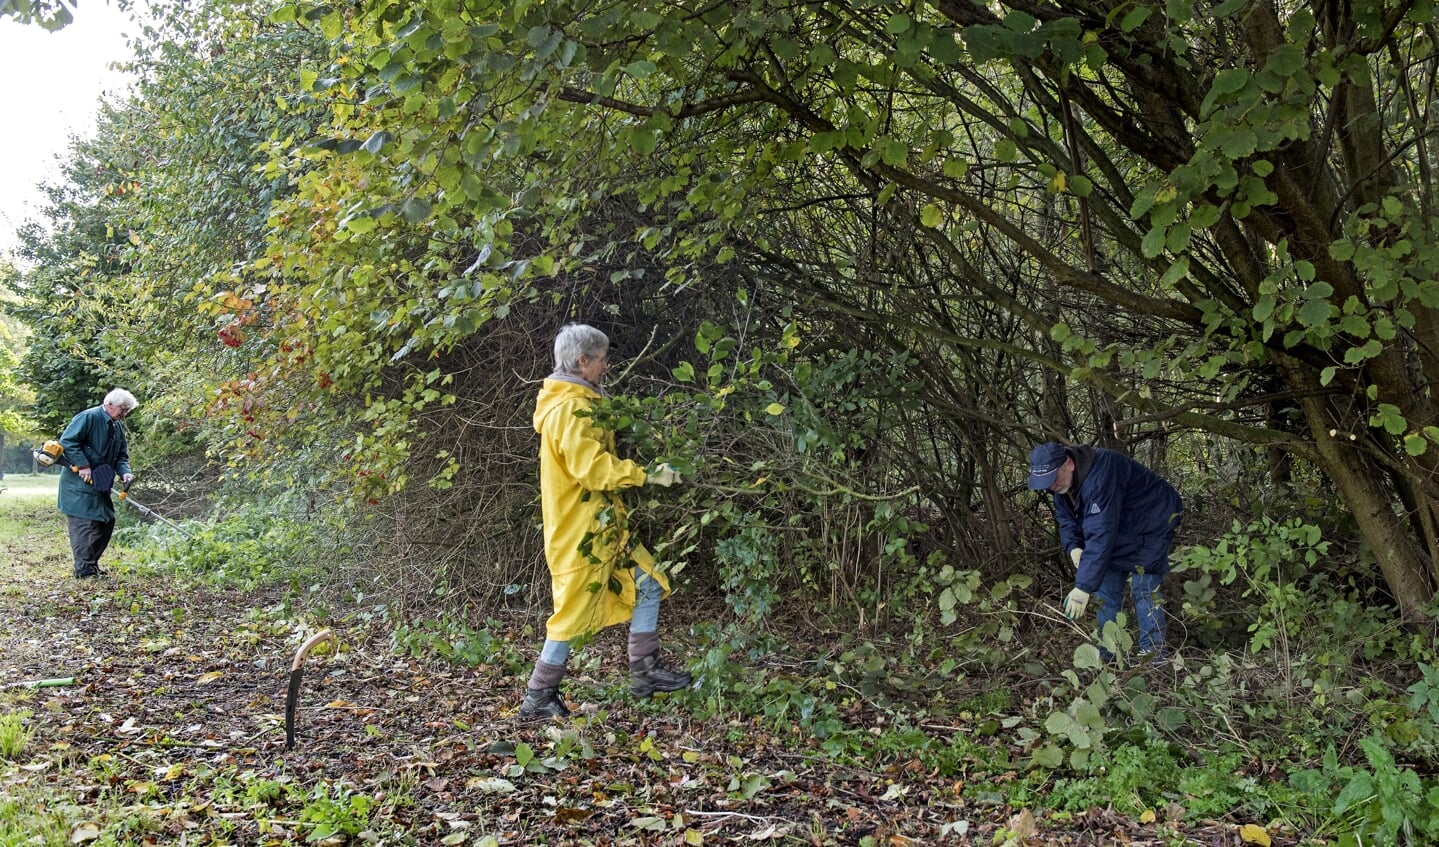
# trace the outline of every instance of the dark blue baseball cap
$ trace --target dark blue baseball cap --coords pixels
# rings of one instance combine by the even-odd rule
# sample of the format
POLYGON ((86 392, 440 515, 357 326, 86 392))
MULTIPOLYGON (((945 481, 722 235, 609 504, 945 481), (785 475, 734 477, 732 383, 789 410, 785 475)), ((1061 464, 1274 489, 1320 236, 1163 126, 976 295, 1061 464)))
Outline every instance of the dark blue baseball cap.
POLYGON ((1028 489, 1037 491, 1049 489, 1054 482, 1059 471, 1068 457, 1065 447, 1057 442, 1047 442, 1034 447, 1029 456, 1030 470, 1028 481, 1028 489))

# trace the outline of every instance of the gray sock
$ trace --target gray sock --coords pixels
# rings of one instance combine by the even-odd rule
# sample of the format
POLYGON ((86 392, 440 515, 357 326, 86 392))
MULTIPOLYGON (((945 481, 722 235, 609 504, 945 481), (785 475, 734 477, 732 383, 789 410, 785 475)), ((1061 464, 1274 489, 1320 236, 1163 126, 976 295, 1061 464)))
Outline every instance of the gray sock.
POLYGON ((554 664, 542 661, 538 660, 526 687, 531 690, 539 690, 558 686, 565 675, 566 666, 562 664, 554 664))

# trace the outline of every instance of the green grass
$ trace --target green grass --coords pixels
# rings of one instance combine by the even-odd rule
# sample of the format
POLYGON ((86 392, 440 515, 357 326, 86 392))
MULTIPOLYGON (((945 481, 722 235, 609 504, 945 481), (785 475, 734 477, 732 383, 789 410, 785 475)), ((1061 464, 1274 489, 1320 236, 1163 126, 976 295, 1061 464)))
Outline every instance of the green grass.
POLYGON ((32 712, 21 710, 0 715, 0 758, 12 760, 18 758, 23 751, 30 736, 30 730, 25 722, 32 716, 32 712))
POLYGON ((59 476, 53 473, 43 474, 21 474, 7 473, 0 481, 0 499, 19 501, 33 501, 47 500, 54 501, 57 491, 59 476))

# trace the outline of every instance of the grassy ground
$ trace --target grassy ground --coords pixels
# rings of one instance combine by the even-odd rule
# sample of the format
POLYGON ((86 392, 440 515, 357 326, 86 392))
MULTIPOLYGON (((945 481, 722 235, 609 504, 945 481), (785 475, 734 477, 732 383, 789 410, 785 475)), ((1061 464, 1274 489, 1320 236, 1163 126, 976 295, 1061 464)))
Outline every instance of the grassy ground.
POLYGON ((54 503, 59 477, 55 474, 19 474, 9 473, 0 480, 0 496, 8 500, 26 502, 42 499, 54 503))

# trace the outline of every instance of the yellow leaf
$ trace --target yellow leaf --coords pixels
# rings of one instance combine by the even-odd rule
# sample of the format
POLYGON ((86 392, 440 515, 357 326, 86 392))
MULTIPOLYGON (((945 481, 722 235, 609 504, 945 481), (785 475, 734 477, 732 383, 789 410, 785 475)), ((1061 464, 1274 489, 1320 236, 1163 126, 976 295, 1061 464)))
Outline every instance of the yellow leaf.
POLYGON ((1145 824, 1150 824, 1156 822, 1156 813, 1152 810, 1145 810, 1141 815, 1139 819, 1140 823, 1145 824))
POLYGON ((702 847, 704 840, 703 834, 699 831, 694 829, 687 829, 684 834, 684 842, 687 847, 702 847))
POLYGON ((777 402, 773 402, 766 407, 765 412, 772 416, 777 416, 783 413, 787 408, 782 404, 777 402))
POLYGON ((100 828, 92 823, 87 822, 76 827, 72 832, 69 843, 78 844, 94 840, 98 838, 100 834, 100 828))
POLYGON ((1242 839, 1245 843, 1259 845, 1259 847, 1270 847, 1271 841, 1270 837, 1264 828, 1254 824, 1246 824, 1241 826, 1239 831, 1242 839))
POLYGON ((224 673, 221 671, 212 671, 204 674, 197 678, 197 684, 207 684, 215 681, 223 677, 224 673))

